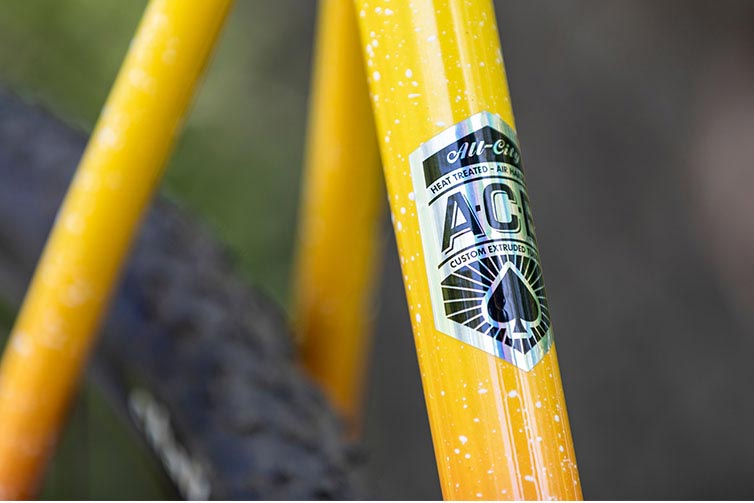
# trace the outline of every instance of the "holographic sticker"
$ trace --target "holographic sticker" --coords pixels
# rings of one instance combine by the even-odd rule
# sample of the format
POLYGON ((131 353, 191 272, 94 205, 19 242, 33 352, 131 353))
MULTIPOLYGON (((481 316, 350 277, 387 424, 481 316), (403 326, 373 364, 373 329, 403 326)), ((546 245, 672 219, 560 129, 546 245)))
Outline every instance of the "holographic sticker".
POLYGON ((545 355, 552 344, 552 330, 517 139, 514 130, 499 117, 488 112, 481 112, 451 127, 425 143, 409 156, 435 324, 437 330, 498 357, 526 371, 531 370, 545 355))

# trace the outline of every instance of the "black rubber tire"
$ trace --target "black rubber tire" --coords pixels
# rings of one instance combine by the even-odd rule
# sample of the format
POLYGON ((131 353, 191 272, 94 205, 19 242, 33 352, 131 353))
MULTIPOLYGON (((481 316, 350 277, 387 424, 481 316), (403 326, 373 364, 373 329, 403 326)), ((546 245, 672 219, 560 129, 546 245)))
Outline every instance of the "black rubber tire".
MULTIPOLYGON (((104 328, 91 373, 148 441, 183 496, 221 499, 351 499, 363 496, 354 466, 355 450, 343 437, 341 424, 322 396, 296 366, 295 352, 284 320, 274 306, 239 280, 221 246, 205 231, 173 205, 160 199, 147 217, 104 328)), ((18 306, 55 214, 85 144, 86 135, 0 89, 0 296, 18 306)))

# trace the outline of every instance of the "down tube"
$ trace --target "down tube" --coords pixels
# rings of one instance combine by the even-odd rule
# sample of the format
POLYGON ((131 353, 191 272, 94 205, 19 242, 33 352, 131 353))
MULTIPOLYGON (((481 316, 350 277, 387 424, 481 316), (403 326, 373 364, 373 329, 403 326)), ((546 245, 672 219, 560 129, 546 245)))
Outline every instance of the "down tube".
POLYGON ((418 0, 402 2, 355 0, 372 103, 415 338, 443 494, 446 499, 582 499, 580 486, 540 266, 493 7, 490 0, 418 0))

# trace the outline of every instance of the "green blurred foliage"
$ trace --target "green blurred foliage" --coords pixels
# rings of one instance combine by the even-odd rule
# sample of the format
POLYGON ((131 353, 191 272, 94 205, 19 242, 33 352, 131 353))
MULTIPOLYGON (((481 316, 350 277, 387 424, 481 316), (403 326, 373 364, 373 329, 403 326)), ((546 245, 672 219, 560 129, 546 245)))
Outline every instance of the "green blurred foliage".
MULTIPOLYGON (((219 234, 238 258, 243 274, 283 304, 287 298, 287 285, 295 225, 308 88, 314 4, 292 0, 238 1, 168 169, 163 191, 196 214, 219 234)), ((59 0, 26 0, 0 3, 0 84, 42 104, 73 124, 88 131, 92 128, 145 6, 145 1, 59 0)))

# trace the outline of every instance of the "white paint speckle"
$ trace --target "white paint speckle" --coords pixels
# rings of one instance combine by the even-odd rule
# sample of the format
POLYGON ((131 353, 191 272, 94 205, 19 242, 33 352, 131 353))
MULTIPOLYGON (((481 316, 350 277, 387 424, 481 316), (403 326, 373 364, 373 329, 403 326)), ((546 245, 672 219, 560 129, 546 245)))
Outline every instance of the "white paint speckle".
POLYGON ((429 42, 432 42, 436 40, 437 39, 436 35, 431 35, 427 37, 427 41, 429 42))
POLYGON ((560 422, 560 418, 559 415, 555 414, 553 418, 555 422, 560 422))
POLYGON ((417 323, 421 322, 421 316, 418 312, 417 314, 416 312, 415 319, 417 323))
POLYGON ((76 213, 69 213, 65 218, 64 223, 65 229, 72 234, 78 235, 82 233, 84 228, 84 223, 83 219, 80 214, 76 213))
POLYGON ((487 389, 483 388, 479 388, 478 393, 481 394, 485 394, 489 391, 487 389))
POLYGON ((518 395, 517 391, 516 390, 512 390, 508 393, 508 397, 513 398, 517 397, 518 395))
POLYGON ((410 192, 408 195, 409 200, 414 201, 415 199, 415 194, 414 192, 410 192))
POLYGON ((110 126, 105 126, 97 133, 97 139, 104 147, 111 148, 117 145, 119 136, 115 129, 110 126))
POLYGON ((535 404, 536 409, 537 408, 541 408, 542 406, 542 405, 541 401, 537 401, 535 404))
POLYGON ((470 453, 466 453, 464 456, 465 459, 469 459, 471 458, 471 454, 470 453))
POLYGON ((562 452, 564 452, 564 446, 562 445, 559 446, 559 451, 562 452))
POLYGON ((373 74, 373 80, 375 81, 379 81, 381 77, 380 73, 377 71, 376 70, 373 74))
POLYGON ((529 482, 534 482, 537 480, 531 475, 526 475, 523 479, 529 482))
POLYGON ((459 436, 459 441, 460 441, 462 445, 464 445, 468 442, 468 438, 466 436, 462 435, 459 436))
POLYGON ((413 74, 411 69, 407 69, 406 68, 405 75, 407 78, 411 78, 413 74))
POLYGON ((28 341, 27 333, 21 332, 17 332, 12 339, 12 347, 17 353, 23 357, 27 357, 32 353, 32 349, 31 345, 28 341))
POLYGON ((91 289, 85 282, 78 281, 68 286, 63 293, 63 299, 65 304, 70 307, 77 307, 83 305, 90 297, 91 293, 91 289))
POLYGON ((143 91, 149 94, 153 94, 154 88, 154 80, 144 69, 137 67, 130 69, 128 75, 128 79, 131 84, 138 89, 143 91))

